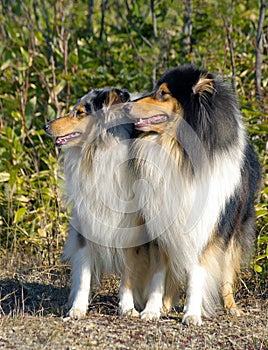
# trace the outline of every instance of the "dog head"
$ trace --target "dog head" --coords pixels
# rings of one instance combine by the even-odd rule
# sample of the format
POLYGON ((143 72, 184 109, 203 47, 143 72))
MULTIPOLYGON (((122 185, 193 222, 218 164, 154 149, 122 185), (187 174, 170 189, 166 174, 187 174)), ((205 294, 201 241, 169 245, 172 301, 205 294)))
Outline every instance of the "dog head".
POLYGON ((186 130, 193 130, 196 139, 199 139, 208 152, 212 154, 216 150, 226 150, 235 142, 239 142, 244 129, 240 112, 236 96, 227 82, 219 76, 211 74, 192 65, 184 65, 167 71, 159 80, 153 92, 148 95, 127 104, 126 108, 131 119, 136 119, 135 126, 138 130, 156 132, 162 135, 169 135, 174 138, 180 143, 193 141, 186 134, 186 130))
POLYGON ((199 108, 198 103, 202 102, 206 104, 214 93, 214 76, 191 65, 186 65, 175 68, 168 71, 160 78, 153 92, 134 101, 128 105, 127 109, 131 118, 138 119, 135 124, 136 128, 143 131, 150 131, 161 132, 166 128, 168 123, 175 122, 181 117, 185 117, 187 113, 195 113, 197 108, 199 108))
POLYGON ((104 88, 102 89, 94 89, 80 99, 75 105, 71 112, 47 123, 44 127, 47 135, 54 138, 54 142, 57 147, 69 146, 74 146, 80 142, 82 136, 88 127, 90 121, 90 117, 93 121, 96 117, 97 111, 102 110, 105 114, 109 108, 114 105, 127 102, 130 98, 129 94, 126 90, 122 90, 115 88, 104 88))

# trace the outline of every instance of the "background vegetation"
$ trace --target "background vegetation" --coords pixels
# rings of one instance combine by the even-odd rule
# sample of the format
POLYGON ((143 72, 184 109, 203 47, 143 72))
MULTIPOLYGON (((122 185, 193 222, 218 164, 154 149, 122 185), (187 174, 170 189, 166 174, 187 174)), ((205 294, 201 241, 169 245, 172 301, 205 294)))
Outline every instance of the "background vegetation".
POLYGON ((258 239, 253 265, 264 282, 268 264, 268 174, 267 142, 268 126, 267 122, 268 48, 268 25, 266 17, 258 30, 261 8, 265 8, 265 1, 251 0, 166 1, 162 0, 146 2, 139 0, 89 0, 75 1, 1 0, 0 5, 0 117, 0 253, 23 251, 40 255, 51 264, 60 250, 65 235, 67 218, 59 200, 59 175, 57 161, 58 154, 51 140, 46 137, 42 128, 44 123, 68 111, 71 105, 92 88, 107 86, 117 86, 133 92, 150 90, 157 79, 167 68, 185 63, 192 62, 213 72, 221 74, 231 81, 239 96, 242 113, 263 168, 263 184, 261 193, 256 200, 258 239), (256 65, 256 57, 262 61, 260 65, 256 65))

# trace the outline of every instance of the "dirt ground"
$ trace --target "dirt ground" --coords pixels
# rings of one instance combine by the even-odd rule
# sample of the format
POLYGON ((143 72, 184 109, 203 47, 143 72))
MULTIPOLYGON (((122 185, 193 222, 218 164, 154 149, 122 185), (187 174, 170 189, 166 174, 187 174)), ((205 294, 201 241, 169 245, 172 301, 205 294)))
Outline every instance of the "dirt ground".
POLYGON ((106 349, 245 349, 268 349, 268 299, 267 283, 254 285, 254 278, 247 277, 241 281, 237 291, 238 300, 244 311, 244 315, 238 319, 226 315, 222 312, 216 317, 212 319, 205 319, 201 327, 194 326, 186 327, 181 324, 182 314, 182 300, 178 305, 169 315, 158 321, 145 322, 139 319, 132 319, 118 316, 117 312, 119 279, 115 276, 105 276, 101 287, 96 288, 92 297, 87 318, 83 320, 75 321, 64 317, 64 305, 67 301, 69 290, 69 268, 60 262, 52 265, 44 265, 32 258, 16 258, 12 256, 0 258, 0 349, 87 349, 91 348, 106 349))

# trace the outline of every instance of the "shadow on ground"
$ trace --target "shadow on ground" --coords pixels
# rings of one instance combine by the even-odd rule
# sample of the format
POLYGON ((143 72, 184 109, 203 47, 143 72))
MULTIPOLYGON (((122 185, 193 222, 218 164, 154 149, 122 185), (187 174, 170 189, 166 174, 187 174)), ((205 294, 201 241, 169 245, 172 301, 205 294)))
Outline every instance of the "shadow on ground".
MULTIPOLYGON (((33 270, 29 269, 19 273, 14 273, 12 277, 8 277, 0 279, 0 316, 9 315, 15 316, 24 314, 45 316, 49 315, 64 316, 68 310, 68 297, 70 289, 69 286, 69 269, 63 268, 59 268, 54 270, 37 269, 33 270)), ((116 315, 118 306, 118 289, 119 281, 115 276, 111 278, 105 278, 101 286, 95 288, 91 296, 88 313, 101 313, 107 315, 116 315)))
POLYGON ((20 313, 35 314, 40 313, 41 315, 45 315, 53 313, 58 315, 62 314, 63 310, 62 306, 67 302, 68 288, 63 288, 55 287, 52 285, 47 285, 35 282, 27 282, 15 281, 8 278, 6 279, 0 280, 0 312, 6 315, 10 314, 14 315, 20 313))

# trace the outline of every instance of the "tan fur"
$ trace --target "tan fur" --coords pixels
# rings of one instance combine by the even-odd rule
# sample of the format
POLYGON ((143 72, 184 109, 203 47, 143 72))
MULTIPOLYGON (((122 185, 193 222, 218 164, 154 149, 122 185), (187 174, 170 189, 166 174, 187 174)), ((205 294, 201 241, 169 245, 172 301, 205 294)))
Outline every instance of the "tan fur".
POLYGON ((169 119, 170 125, 168 127, 166 123, 153 124, 148 127, 150 130, 158 133, 162 133, 164 131, 175 135, 174 132, 176 130, 176 126, 174 126, 173 122, 177 123, 178 117, 182 116, 183 111, 181 106, 177 100, 173 97, 170 94, 166 84, 164 82, 158 89, 153 96, 143 98, 132 105, 131 115, 139 116, 144 119, 152 117, 156 115, 162 114, 167 115, 169 119))
MULTIPOLYGON (((179 283, 175 280, 170 267, 168 267, 166 275, 165 292, 163 299, 163 313, 168 313, 171 309, 177 303, 179 296, 180 289, 181 287, 179 283)), ((168 258, 169 257, 165 256, 165 262, 166 266, 169 266, 168 258)))
POLYGON ((58 136, 62 136, 71 133, 76 130, 78 126, 81 122, 82 120, 75 119, 73 113, 71 113, 55 120, 51 123, 51 132, 53 137, 58 136))
POLYGON ((242 310, 236 305, 234 298, 234 283, 237 276, 240 271, 241 262, 242 258, 242 253, 241 248, 235 245, 234 239, 232 239, 228 246, 227 250, 224 255, 222 271, 222 293, 223 303, 225 308, 229 313, 234 314, 238 316, 242 314, 242 310))
MULTIPOLYGON (((89 123, 90 119, 87 115, 83 104, 81 104, 76 106, 73 110, 65 115, 54 120, 50 122, 50 136, 56 138, 54 137, 59 137, 75 132, 81 133, 81 136, 86 133, 86 130, 90 127, 89 123)), ((76 137, 78 138, 73 139, 68 142, 68 147, 71 147, 77 145, 81 142, 81 137, 76 137)))
POLYGON ((207 291, 213 294, 219 296, 218 302, 222 302, 224 307, 226 311, 232 314, 240 315, 243 312, 238 308, 234 299, 234 294, 233 290, 236 277, 239 272, 241 263, 241 251, 240 247, 235 247, 234 239, 232 238, 228 245, 227 249, 223 240, 219 240, 219 238, 216 240, 212 237, 210 241, 204 249, 200 258, 200 262, 201 266, 205 267, 210 274, 213 279, 217 279, 222 278, 218 281, 218 285, 221 289, 217 291, 207 291))
POLYGON ((212 94, 214 92, 213 79, 206 78, 206 76, 201 76, 199 80, 195 86, 193 87, 193 91, 196 95, 198 93, 202 95, 203 92, 207 92, 212 94))
MULTIPOLYGON (((125 255, 127 264, 126 265, 121 280, 121 285, 128 289, 133 291, 134 293, 136 303, 139 309, 144 309, 148 296, 151 278, 154 274, 168 264, 168 258, 164 253, 160 251, 158 246, 155 242, 151 242, 145 245, 134 248, 126 249, 125 255)), ((168 312, 177 300, 179 291, 178 285, 174 280, 170 269, 169 268, 166 275, 165 288, 165 292, 163 296, 163 303, 162 312, 164 313, 168 312)))
POLYGON ((116 92, 112 90, 109 95, 109 98, 108 107, 110 106, 114 106, 114 105, 122 103, 121 99, 120 98, 116 92))

